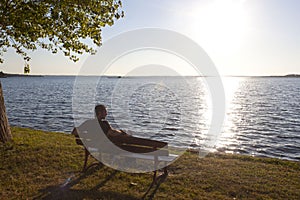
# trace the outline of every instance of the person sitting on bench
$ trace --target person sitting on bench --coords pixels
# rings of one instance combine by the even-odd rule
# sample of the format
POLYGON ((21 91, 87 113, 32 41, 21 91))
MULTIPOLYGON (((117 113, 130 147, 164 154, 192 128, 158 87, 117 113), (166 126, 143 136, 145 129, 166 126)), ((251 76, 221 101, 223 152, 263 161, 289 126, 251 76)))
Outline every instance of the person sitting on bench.
POLYGON ((152 171, 154 172, 152 186, 156 179, 156 173, 158 169, 163 168, 164 172, 164 176, 168 174, 167 169, 167 164, 173 162, 177 157, 177 155, 169 155, 168 142, 159 141, 132 136, 123 131, 112 128, 108 121, 106 120, 107 112, 106 107, 100 103, 99 105, 95 106, 95 118, 87 120, 78 127, 74 127, 72 134, 75 135, 77 144, 83 146, 85 150, 85 157, 83 171, 87 170, 87 165, 88 157, 91 155, 100 162, 110 167, 128 172, 145 172, 152 171), (139 159, 138 165, 136 165, 136 159, 139 159), (118 159, 118 162, 116 166, 116 159, 118 159), (130 162, 127 162, 129 158, 130 162))
POLYGON ((100 105, 95 106, 95 114, 102 129, 105 134, 110 137, 111 136, 121 136, 119 135, 128 136, 132 136, 121 130, 113 129, 109 123, 106 119, 107 114, 107 110, 105 106, 101 104, 98 104, 100 105))

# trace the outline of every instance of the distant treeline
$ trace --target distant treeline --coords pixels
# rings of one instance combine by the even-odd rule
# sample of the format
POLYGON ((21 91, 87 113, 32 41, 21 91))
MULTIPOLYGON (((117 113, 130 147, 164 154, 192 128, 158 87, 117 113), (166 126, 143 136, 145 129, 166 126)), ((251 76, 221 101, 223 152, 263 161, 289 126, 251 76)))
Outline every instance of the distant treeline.
POLYGON ((1 71, 0 72, 0 78, 15 77, 43 77, 40 75, 29 75, 25 74, 27 75, 23 74, 11 74, 5 73, 1 71))

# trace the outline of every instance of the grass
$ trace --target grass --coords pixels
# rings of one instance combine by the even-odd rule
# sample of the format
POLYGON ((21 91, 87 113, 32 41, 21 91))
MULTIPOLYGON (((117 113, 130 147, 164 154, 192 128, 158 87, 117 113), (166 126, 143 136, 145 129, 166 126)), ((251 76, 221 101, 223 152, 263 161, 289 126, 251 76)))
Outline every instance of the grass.
MULTIPOLYGON (((84 153, 81 147, 76 144, 73 136, 67 134, 47 132, 29 129, 13 127, 12 132, 15 141, 9 144, 0 144, 0 199, 141 199, 147 190, 151 182, 151 173, 141 174, 134 174, 119 172, 104 166, 97 166, 84 173, 80 173, 83 163, 84 153)), ((300 199, 300 162, 295 162, 269 158, 263 158, 226 154, 211 154, 204 158, 199 158, 197 154, 187 152, 169 167, 170 175, 157 187, 153 187, 146 199, 273 199, 300 199)), ((96 160, 89 159, 90 164, 96 160)))

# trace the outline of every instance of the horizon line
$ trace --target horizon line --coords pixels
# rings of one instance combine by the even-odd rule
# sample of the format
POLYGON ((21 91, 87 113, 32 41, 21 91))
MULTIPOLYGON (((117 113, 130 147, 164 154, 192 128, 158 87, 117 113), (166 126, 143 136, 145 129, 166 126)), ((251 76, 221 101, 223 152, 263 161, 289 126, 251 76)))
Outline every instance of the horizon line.
MULTIPOLYGON (((126 76, 122 75, 114 75, 106 74, 102 75, 86 74, 79 75, 73 74, 24 74, 18 73, 20 74, 14 73, 5 73, 1 71, 0 72, 0 77, 11 77, 16 76, 14 77, 20 76, 24 77, 29 76, 27 77, 32 77, 37 76, 35 77, 48 76, 67 76, 74 77, 78 76, 83 77, 100 77, 117 78, 136 77, 215 77, 217 76, 207 75, 187 75, 179 76, 181 75, 176 76, 172 75, 130 75, 126 76)), ((220 77, 300 77, 300 72, 299 74, 293 73, 289 73, 291 74, 279 75, 220 75, 220 77)))

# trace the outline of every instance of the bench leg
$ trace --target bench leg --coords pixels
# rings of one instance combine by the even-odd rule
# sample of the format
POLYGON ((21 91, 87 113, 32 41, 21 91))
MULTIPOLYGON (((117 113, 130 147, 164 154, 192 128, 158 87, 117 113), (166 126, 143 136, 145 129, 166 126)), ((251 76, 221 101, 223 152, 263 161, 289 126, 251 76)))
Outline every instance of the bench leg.
POLYGON ((155 182, 156 184, 156 179, 157 171, 152 172, 155 173, 153 175, 153 179, 151 184, 152 186, 155 182))
POLYGON ((145 198, 153 186, 156 182, 156 176, 157 172, 156 169, 153 173, 155 174, 153 174, 153 178, 152 182, 143 196, 142 199, 146 199, 145 198))
POLYGON ((164 173, 158 177, 157 176, 157 171, 154 171, 153 178, 152 182, 147 190, 143 196, 142 199, 146 199, 145 198, 151 189, 155 184, 157 185, 155 190, 157 190, 157 189, 162 182, 164 181, 168 174, 167 167, 166 167, 162 170, 164 170, 164 173))
POLYGON ((163 167, 165 168, 162 170, 164 170, 164 174, 162 175, 167 176, 168 175, 168 171, 167 167, 163 167))
POLYGON ((85 171, 86 170, 88 158, 90 154, 88 150, 86 148, 85 150, 85 159, 83 169, 82 171, 85 171))
POLYGON ((153 184, 157 184, 157 181, 162 178, 164 178, 168 176, 168 171, 167 167, 164 167, 163 170, 163 174, 161 174, 161 175, 157 177, 157 171, 152 172, 155 173, 153 175, 153 179, 151 184, 153 187, 153 184))

